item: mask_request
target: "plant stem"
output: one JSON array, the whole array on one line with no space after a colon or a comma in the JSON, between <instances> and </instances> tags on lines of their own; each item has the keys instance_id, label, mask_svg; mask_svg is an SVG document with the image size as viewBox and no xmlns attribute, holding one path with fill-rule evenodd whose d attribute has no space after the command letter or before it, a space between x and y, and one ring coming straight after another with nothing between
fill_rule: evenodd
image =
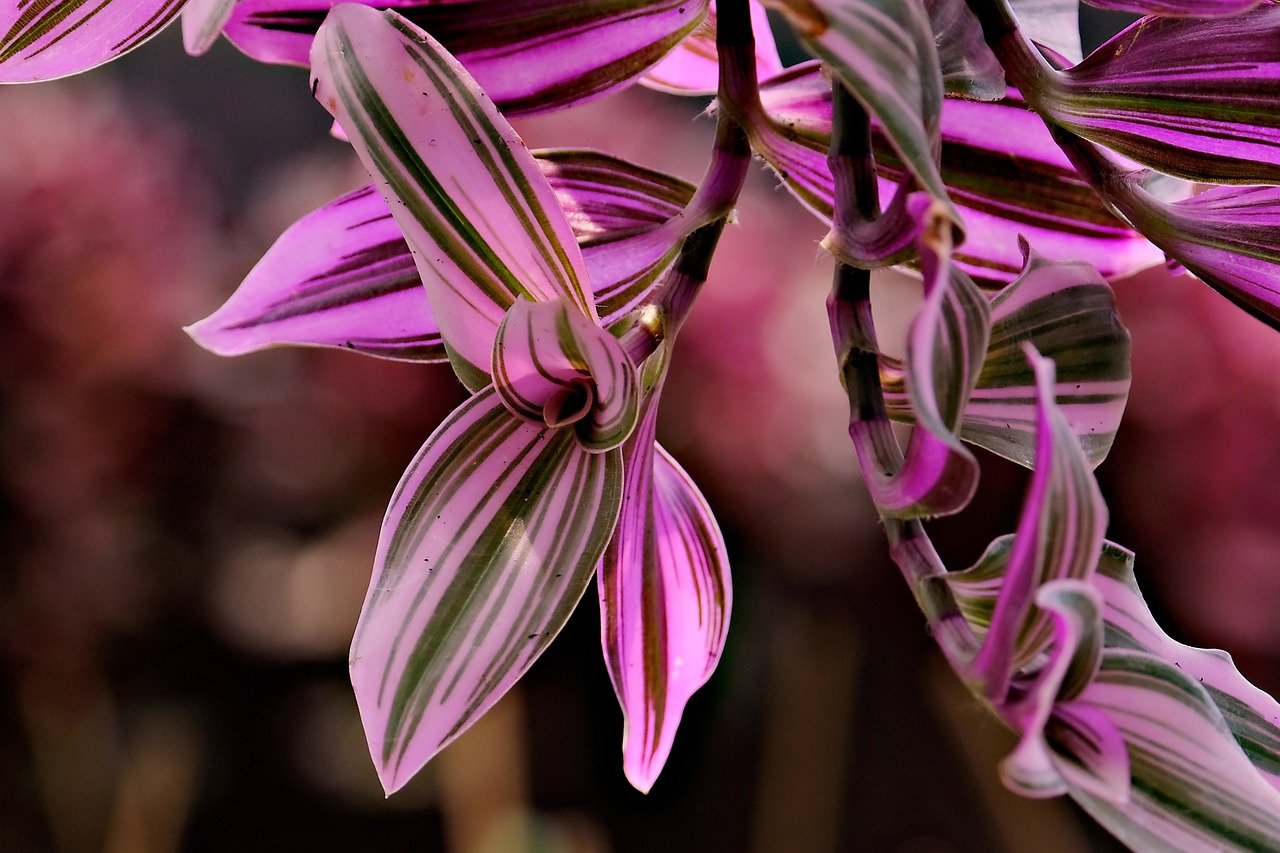
<instances>
[{"instance_id":1,"label":"plant stem","mask_svg":"<svg viewBox=\"0 0 1280 853\"><path fill-rule=\"evenodd\" d=\"M870 303L870 271L837 261L832 291L826 305L842 381L850 402L849 430L864 478L873 499L883 484L903 468L904 457L886 413L879 369L879 350ZM947 573L920 520L896 518L881 512L892 556L912 591L938 644L956 672L965 678L979 643L946 585L936 581ZM834 121L829 159L836 186L836 222L854 224L867 221L880 213L868 114L859 102L837 82L833 87Z\"/></svg>"}]
</instances>

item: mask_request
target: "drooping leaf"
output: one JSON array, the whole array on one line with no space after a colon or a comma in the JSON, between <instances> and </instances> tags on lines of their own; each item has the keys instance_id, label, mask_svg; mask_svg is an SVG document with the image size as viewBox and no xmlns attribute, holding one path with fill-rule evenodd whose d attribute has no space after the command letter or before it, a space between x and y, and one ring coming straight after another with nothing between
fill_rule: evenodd
<instances>
[{"instance_id":1,"label":"drooping leaf","mask_svg":"<svg viewBox=\"0 0 1280 853\"><path fill-rule=\"evenodd\" d=\"M1163 202L1135 186L1129 186L1118 202L1155 244L1214 289L1257 318L1274 327L1280 327L1280 199L1280 187L1213 187L1198 195L1172 203Z\"/></svg>"},{"instance_id":2,"label":"drooping leaf","mask_svg":"<svg viewBox=\"0 0 1280 853\"><path fill-rule=\"evenodd\" d=\"M493 351L491 374L500 397L512 413L553 428L572 425L581 447L597 453L620 446L633 431L638 417L639 391L635 366L614 337L561 300L536 303L518 299L500 325Z\"/></svg>"},{"instance_id":3,"label":"drooping leaf","mask_svg":"<svg viewBox=\"0 0 1280 853\"><path fill-rule=\"evenodd\" d=\"M982 368L965 410L960 437L1028 467L1034 462L1037 428L1036 375L1023 354L1024 341L1055 362L1056 370L1055 403L1085 451L1089 464L1096 467L1108 454L1125 408L1131 380L1129 334L1120 321L1112 289L1087 263L1048 261L1024 243L1026 261L1022 275L996 295L991 304L991 340ZM887 411L894 419L911 422L914 412L907 397L902 367L886 359L881 370Z\"/></svg>"},{"instance_id":4,"label":"drooping leaf","mask_svg":"<svg viewBox=\"0 0 1280 853\"><path fill-rule=\"evenodd\" d=\"M867 488L881 513L902 517L926 517L956 513L971 500L978 478L977 461L957 437L961 416L982 365L990 331L990 309L986 298L966 274L950 266L950 227L941 207L918 194L912 202L924 202L925 211L914 203L921 226L920 248L925 279L925 299L908 332L905 382L909 404L916 417L917 428L912 434L902 467L886 477L875 474L867 478ZM877 466L864 466L864 471L875 471Z\"/></svg>"},{"instance_id":5,"label":"drooping leaf","mask_svg":"<svg viewBox=\"0 0 1280 853\"><path fill-rule=\"evenodd\" d=\"M936 42L944 86L946 93L989 102L1005 97L1006 87L1003 69L985 41L979 23L963 0L925 0Z\"/></svg>"},{"instance_id":6,"label":"drooping leaf","mask_svg":"<svg viewBox=\"0 0 1280 853\"><path fill-rule=\"evenodd\" d=\"M1088 580L1095 570L1108 515L1086 457L1074 432L1054 403L1055 381L1053 362L1040 356L1029 344L1022 345L1036 374L1037 434L1035 466L1014 539L1003 570L1000 590L989 629L972 667L985 695L997 701L1004 697L1015 670L1044 650L1052 635L1051 620L1045 612L1032 607L1038 590L1054 580L1068 579ZM948 577L953 586L966 583L964 572Z\"/></svg>"},{"instance_id":7,"label":"drooping leaf","mask_svg":"<svg viewBox=\"0 0 1280 853\"><path fill-rule=\"evenodd\" d=\"M379 357L419 361L441 361L448 358L412 256L386 202L372 185L344 196L306 216L285 231L223 307L187 330L206 348L223 355L236 355L276 345L314 345L339 347ZM579 244L605 325L643 299L678 249L678 237L660 230L677 216L694 192L684 181L593 151L557 150L535 152L536 163L547 177Z\"/></svg>"},{"instance_id":8,"label":"drooping leaf","mask_svg":"<svg viewBox=\"0 0 1280 853\"><path fill-rule=\"evenodd\" d=\"M1161 171L1192 180L1214 183L1280 184L1280 8L1270 3L1253 11L1233 17L1207 19L1143 18L1113 38L1077 65L1057 76L1058 84L1047 89L1041 105L1055 121L1071 131Z\"/></svg>"},{"instance_id":9,"label":"drooping leaf","mask_svg":"<svg viewBox=\"0 0 1280 853\"><path fill-rule=\"evenodd\" d=\"M948 98L941 109L942 178L964 219L967 240L955 249L954 262L984 285L1005 283L1017 276L1023 264L1017 237L1023 235L1049 257L1087 261L1108 277L1125 275L1163 261L1162 253L1107 209L1095 191L1076 173L1041 121L1012 91L1007 99L991 104ZM788 70L761 87L762 110L752 115L751 133L755 147L799 200L825 220L830 221L835 186L825 157L830 141L832 113L830 85L816 62ZM873 140L882 197L889 197L906 174L899 156L876 127Z\"/></svg>"},{"instance_id":10,"label":"drooping leaf","mask_svg":"<svg viewBox=\"0 0 1280 853\"><path fill-rule=\"evenodd\" d=\"M1050 49L1072 63L1078 63L1083 55L1080 35L1079 18L1080 0L1008 0L1023 34L1034 41Z\"/></svg>"},{"instance_id":11,"label":"drooping leaf","mask_svg":"<svg viewBox=\"0 0 1280 853\"><path fill-rule=\"evenodd\" d=\"M456 374L473 391L485 384L496 330L507 310L520 296L536 301L563 298L593 322L597 317L581 253L551 187L517 134L462 67L434 39L394 13L348 3L335 8L318 33L312 51L317 97L341 123L388 204L413 253Z\"/></svg>"},{"instance_id":12,"label":"drooping leaf","mask_svg":"<svg viewBox=\"0 0 1280 853\"><path fill-rule=\"evenodd\" d=\"M547 429L510 413L490 387L463 404L426 441L396 489L383 524L372 581L351 649L351 677L371 751L385 788L392 793L491 706L516 682L563 626L587 586L612 533L621 502L622 473L621 449L594 454L580 447L571 430Z\"/></svg>"},{"instance_id":13,"label":"drooping leaf","mask_svg":"<svg viewBox=\"0 0 1280 853\"><path fill-rule=\"evenodd\" d=\"M658 90L680 95L711 95L717 92L719 75L716 42L716 13L715 0L711 0L707 15L695 30L691 33L667 56L648 70L640 80L642 84ZM767 79L783 69L764 7L754 0L747 0L754 37L757 79Z\"/></svg>"},{"instance_id":14,"label":"drooping leaf","mask_svg":"<svg viewBox=\"0 0 1280 853\"><path fill-rule=\"evenodd\" d=\"M938 166L939 116L943 99L943 86L937 50L929 18L922 0L770 0L788 19L808 51L818 57L879 122L883 132L921 188L946 208L951 221L958 225L960 218L951 206Z\"/></svg>"},{"instance_id":15,"label":"drooping leaf","mask_svg":"<svg viewBox=\"0 0 1280 853\"><path fill-rule=\"evenodd\" d=\"M197 56L206 53L222 32L236 5L236 0L187 0L181 12L181 23L184 47L190 55Z\"/></svg>"},{"instance_id":16,"label":"drooping leaf","mask_svg":"<svg viewBox=\"0 0 1280 853\"><path fill-rule=\"evenodd\" d=\"M727 556L719 527L708 505L689 476L654 439L663 372L642 405L640 423L624 448L625 487L621 517L598 571L602 644L607 667L624 716L623 756L626 776L637 789L647 793L667 760L687 700L710 677L724 648L732 597Z\"/></svg>"},{"instance_id":17,"label":"drooping leaf","mask_svg":"<svg viewBox=\"0 0 1280 853\"><path fill-rule=\"evenodd\" d=\"M137 47L165 27L181 9L184 0L10 0L0 8L0 83L20 83L54 79L78 73L112 60Z\"/></svg>"},{"instance_id":18,"label":"drooping leaf","mask_svg":"<svg viewBox=\"0 0 1280 853\"><path fill-rule=\"evenodd\" d=\"M379 0L377 7L393 9L443 44L467 68L490 98L508 115L536 113L598 97L630 83L669 52L700 23L706 10L706 0L453 0ZM308 65L313 37L336 0L240 0L226 28L227 37L244 52L260 61Z\"/></svg>"},{"instance_id":19,"label":"drooping leaf","mask_svg":"<svg viewBox=\"0 0 1280 853\"><path fill-rule=\"evenodd\" d=\"M1256 769L1274 789L1280 790L1280 703L1248 681L1238 670L1226 652L1189 646L1174 640L1157 624L1139 588L1133 570L1134 554L1122 547L1106 541L1093 583L1100 591L1105 602L1105 645L1109 649L1142 651L1167 662L1201 685L1221 713L1229 729Z\"/></svg>"}]
</instances>

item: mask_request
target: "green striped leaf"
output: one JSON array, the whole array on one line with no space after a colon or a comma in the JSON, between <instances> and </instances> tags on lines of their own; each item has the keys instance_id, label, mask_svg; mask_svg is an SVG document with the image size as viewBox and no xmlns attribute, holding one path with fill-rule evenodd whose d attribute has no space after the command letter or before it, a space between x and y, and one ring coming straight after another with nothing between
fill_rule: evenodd
<instances>
[{"instance_id":1,"label":"green striped leaf","mask_svg":"<svg viewBox=\"0 0 1280 853\"><path fill-rule=\"evenodd\" d=\"M435 40L394 13L347 3L334 9L318 33L311 53L316 95L340 123L388 204L413 253L455 373L473 391L485 384L496 330L509 308L521 297L536 301L563 298L593 322L597 319L582 256L550 186L522 141L467 72Z\"/></svg>"},{"instance_id":2,"label":"green striped leaf","mask_svg":"<svg viewBox=\"0 0 1280 853\"><path fill-rule=\"evenodd\" d=\"M1226 850L1259 851L1280 849L1280 793L1261 776L1235 738L1208 690L1174 661L1127 649L1110 649L1104 654L1098 674L1079 699L1103 711L1119 729L1127 747L1131 776L1128 801L1114 803L1073 787L1070 794L1106 829L1134 850Z\"/></svg>"},{"instance_id":3,"label":"green striped leaf","mask_svg":"<svg viewBox=\"0 0 1280 853\"><path fill-rule=\"evenodd\" d=\"M1009 550L990 626L972 667L985 695L997 702L1005 696L1015 672L1042 652L1052 637L1051 619L1043 610L1033 607L1037 591L1052 581L1064 579L1087 580L1095 570L1108 515L1086 457L1074 432L1054 403L1055 381L1053 362L1040 356L1030 344L1022 345L1037 378L1037 438L1035 466L1014 539ZM964 586L965 573L947 577L953 588Z\"/></svg>"},{"instance_id":4,"label":"green striped leaf","mask_svg":"<svg viewBox=\"0 0 1280 853\"><path fill-rule=\"evenodd\" d=\"M647 364L647 372L659 374L643 402L639 425L623 449L625 484L621 518L598 571L602 645L607 668L624 715L623 755L626 777L639 791L648 792L668 758L686 702L708 679L718 663L726 638L732 598L728 561L721 531L708 505L690 477L654 439L662 383L665 378L668 352L665 348Z\"/></svg>"},{"instance_id":5,"label":"green striped leaf","mask_svg":"<svg viewBox=\"0 0 1280 853\"><path fill-rule=\"evenodd\" d=\"M181 9L184 0L9 0L0 9L0 83L20 83L59 78L84 71L109 61L137 47L165 27Z\"/></svg>"},{"instance_id":6,"label":"green striped leaf","mask_svg":"<svg viewBox=\"0 0 1280 853\"><path fill-rule=\"evenodd\" d=\"M1108 454L1125 408L1131 380L1129 334L1120 321L1111 287L1088 263L1048 261L1023 242L1024 268L1020 277L992 299L990 345L974 389L965 408L960 437L1028 467L1034 459L1037 423L1036 376L1023 354L1023 343L1029 343L1055 363L1057 377L1054 390L1056 405L1084 449L1090 465L1096 467ZM892 418L910 423L915 418L906 391L902 366L886 359L881 370L887 411Z\"/></svg>"},{"instance_id":7,"label":"green striped leaf","mask_svg":"<svg viewBox=\"0 0 1280 853\"><path fill-rule=\"evenodd\" d=\"M582 448L597 452L621 446L634 429L638 416L639 392L635 366L614 337L561 301L533 303L521 299L512 307L499 327L493 353L491 374L500 397L513 413L552 428L572 426Z\"/></svg>"},{"instance_id":8,"label":"green striped leaf","mask_svg":"<svg viewBox=\"0 0 1280 853\"><path fill-rule=\"evenodd\" d=\"M491 387L458 408L429 438L410 465L395 492L384 520L374 572L351 649L351 677L371 751L388 794L402 786L414 773L488 709L518 680L563 626L585 590L612 534L622 499L622 450L593 453L581 448L571 430L550 430L510 413Z\"/></svg>"}]
</instances>

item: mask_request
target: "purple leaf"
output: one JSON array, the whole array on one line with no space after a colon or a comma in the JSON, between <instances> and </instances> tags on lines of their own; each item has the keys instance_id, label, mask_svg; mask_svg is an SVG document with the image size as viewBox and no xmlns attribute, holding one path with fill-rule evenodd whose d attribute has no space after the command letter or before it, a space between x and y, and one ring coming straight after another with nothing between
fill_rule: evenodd
<instances>
[{"instance_id":1,"label":"purple leaf","mask_svg":"<svg viewBox=\"0 0 1280 853\"><path fill-rule=\"evenodd\" d=\"M719 74L716 41L716 13L715 0L711 0L708 12L702 23L669 54L645 73L639 82L654 89L680 95L709 95L717 93ZM757 79L765 79L783 70L764 7L754 0L747 0L754 38Z\"/></svg>"},{"instance_id":2,"label":"purple leaf","mask_svg":"<svg viewBox=\"0 0 1280 853\"><path fill-rule=\"evenodd\" d=\"M10 0L0 10L0 83L20 83L59 78L84 71L109 61L135 48L158 32L172 20L182 6L182 0Z\"/></svg>"},{"instance_id":3,"label":"purple leaf","mask_svg":"<svg viewBox=\"0 0 1280 853\"><path fill-rule=\"evenodd\" d=\"M351 677L371 751L386 791L393 792L491 706L518 680L564 625L587 586L610 537L619 512L622 484L621 449L591 454L576 442L572 431L547 429L508 412L495 390L485 389L459 408L431 435L407 470L390 502L379 543L374 574L351 649Z\"/></svg>"},{"instance_id":4,"label":"purple leaf","mask_svg":"<svg viewBox=\"0 0 1280 853\"><path fill-rule=\"evenodd\" d=\"M384 199L372 185L342 197L298 221L283 234L221 309L187 329L201 345L221 355L235 355L271 346L292 344L340 347L379 357L419 361L444 361L447 357L412 255ZM559 150L534 153L539 167L547 177L583 251L587 271L596 288L595 299L606 324L645 298L678 247L679 239L663 230L693 195L691 184L596 152Z\"/></svg>"},{"instance_id":5,"label":"purple leaf","mask_svg":"<svg viewBox=\"0 0 1280 853\"><path fill-rule=\"evenodd\" d=\"M522 141L464 69L436 41L394 13L348 3L334 9L316 37L312 54L317 97L341 123L392 211L412 251L456 373L470 389L485 385L496 331L508 309L521 296L538 302L563 298L593 322L597 317L581 253L552 189Z\"/></svg>"},{"instance_id":6,"label":"purple leaf","mask_svg":"<svg viewBox=\"0 0 1280 853\"><path fill-rule=\"evenodd\" d=\"M699 24L706 10L707 0L620 0L606 3L593 0L393 0L375 5L396 11L441 42L468 69L488 96L508 115L536 113L602 96L633 81L663 57ZM240 0L226 29L227 37L244 52L260 61L308 65L313 37L336 0Z\"/></svg>"},{"instance_id":7,"label":"purple leaf","mask_svg":"<svg viewBox=\"0 0 1280 853\"><path fill-rule=\"evenodd\" d=\"M1280 7L1271 4L1237 17L1209 19L1146 18L1130 26L1071 69L1055 76L1057 83L1045 90L1039 104L1056 122L1074 132L1144 164L1187 179L1216 183L1280 183Z\"/></svg>"},{"instance_id":8,"label":"purple leaf","mask_svg":"<svg viewBox=\"0 0 1280 853\"><path fill-rule=\"evenodd\" d=\"M1085 0L1091 5L1096 7L1164 17L1179 17L1200 18L1238 15L1259 5L1261 0Z\"/></svg>"},{"instance_id":9,"label":"purple leaf","mask_svg":"<svg viewBox=\"0 0 1280 853\"><path fill-rule=\"evenodd\" d=\"M966 406L960 437L1029 468L1034 460L1037 428L1036 375L1023 354L1022 343L1027 342L1056 363L1055 403L1083 447L1090 465L1096 467L1108 454L1123 415L1131 380L1129 334L1120 321L1112 290L1093 268L1085 263L1048 261L1023 242L1026 260L1022 276L995 295L991 305L991 338L982 369ZM914 418L900 365L886 359L881 370L887 411L892 418L909 422Z\"/></svg>"},{"instance_id":10,"label":"purple leaf","mask_svg":"<svg viewBox=\"0 0 1280 853\"><path fill-rule=\"evenodd\" d=\"M640 423L624 448L625 495L618 527L601 563L598 576L604 656L624 717L623 753L626 776L641 792L648 792L665 764L687 699L711 676L723 650L731 607L731 588L727 557L718 524L694 482L654 440L661 377L643 402Z\"/></svg>"},{"instance_id":11,"label":"purple leaf","mask_svg":"<svg viewBox=\"0 0 1280 853\"><path fill-rule=\"evenodd\" d=\"M954 262L984 285L1011 281L1023 266L1017 237L1024 236L1050 258L1085 260L1108 277L1124 275L1163 261L1162 253L1109 212L1090 185L1076 173L1041 121L1014 95L997 104L947 99L941 113L942 178L963 217L967 240L955 250ZM765 84L761 92L763 111L753 112L750 130L756 148L799 200L829 222L835 188L826 159L832 116L830 85L815 62L794 68ZM873 139L882 196L889 197L906 174L899 157L877 127Z\"/></svg>"},{"instance_id":12,"label":"purple leaf","mask_svg":"<svg viewBox=\"0 0 1280 853\"><path fill-rule=\"evenodd\" d=\"M638 416L639 394L635 366L614 337L561 300L535 303L519 299L510 309L499 328L493 350L491 374L500 397L512 413L555 429L572 425L582 447L595 453L620 446L633 431Z\"/></svg>"},{"instance_id":13,"label":"purple leaf","mask_svg":"<svg viewBox=\"0 0 1280 853\"><path fill-rule=\"evenodd\" d=\"M1036 375L1038 415L1037 442L1034 471L1007 562L989 630L972 668L986 695L996 702L1005 696L1015 669L1027 663L1043 650L1052 636L1050 621L1044 612L1032 608L1038 590L1055 579L1087 579L1094 573L1107 521L1107 512L1086 457L1069 424L1054 403L1055 379L1053 362L1040 356L1028 343L1023 346ZM963 574L955 576L955 582L965 583Z\"/></svg>"},{"instance_id":14,"label":"purple leaf","mask_svg":"<svg viewBox=\"0 0 1280 853\"><path fill-rule=\"evenodd\" d=\"M1280 207L1280 187L1215 187L1193 197L1168 204L1159 200L1132 184L1117 188L1116 204L1165 252L1228 299L1273 327L1280 327Z\"/></svg>"}]
</instances>

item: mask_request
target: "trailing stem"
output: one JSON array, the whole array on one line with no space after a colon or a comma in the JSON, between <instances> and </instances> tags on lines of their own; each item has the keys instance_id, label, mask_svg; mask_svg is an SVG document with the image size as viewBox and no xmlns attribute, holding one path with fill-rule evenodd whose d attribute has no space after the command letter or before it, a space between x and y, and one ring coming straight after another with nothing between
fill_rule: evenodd
<instances>
[{"instance_id":1,"label":"trailing stem","mask_svg":"<svg viewBox=\"0 0 1280 853\"><path fill-rule=\"evenodd\" d=\"M849 430L863 475L874 498L878 484L897 475L905 461L886 412L879 370L879 351L870 303L870 271L837 261L832 291L826 304L842 381L850 402ZM892 557L909 585L939 645L958 674L965 678L978 643L947 587L932 580L947 573L920 520L902 519L881 513ZM836 223L871 223L880 212L868 116L862 105L837 82L833 87L834 121L829 159L836 185Z\"/></svg>"}]
</instances>

